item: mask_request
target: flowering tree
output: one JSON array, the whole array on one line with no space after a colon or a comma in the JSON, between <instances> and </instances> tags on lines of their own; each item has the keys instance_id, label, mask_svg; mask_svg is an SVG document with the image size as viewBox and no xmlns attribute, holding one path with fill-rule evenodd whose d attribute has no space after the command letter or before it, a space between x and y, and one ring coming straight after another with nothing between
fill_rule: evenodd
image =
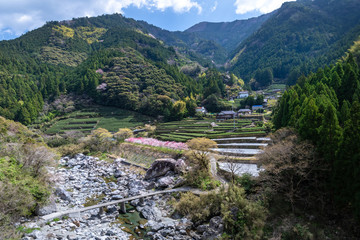
<instances>
[{"instance_id":1,"label":"flowering tree","mask_svg":"<svg viewBox=\"0 0 360 240\"><path fill-rule=\"evenodd\" d=\"M186 144L184 143L177 142L171 141L162 141L152 138L144 138L140 137L138 138L129 138L124 141L128 142L135 143L146 145L154 146L159 147L163 147L180 150L187 150L188 148Z\"/></svg>"}]
</instances>

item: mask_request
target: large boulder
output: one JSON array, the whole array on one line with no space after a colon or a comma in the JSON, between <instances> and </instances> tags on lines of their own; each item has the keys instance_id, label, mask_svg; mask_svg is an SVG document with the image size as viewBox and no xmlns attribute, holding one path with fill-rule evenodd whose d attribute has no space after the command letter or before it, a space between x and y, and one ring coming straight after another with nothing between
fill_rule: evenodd
<instances>
[{"instance_id":1,"label":"large boulder","mask_svg":"<svg viewBox=\"0 0 360 240\"><path fill-rule=\"evenodd\" d=\"M177 161L173 159L157 159L151 166L147 171L145 176L145 180L147 180L163 176L168 172L170 171L174 171L177 163Z\"/></svg>"},{"instance_id":2,"label":"large boulder","mask_svg":"<svg viewBox=\"0 0 360 240\"><path fill-rule=\"evenodd\" d=\"M212 240L219 239L224 230L224 226L222 218L220 216L216 216L211 219L208 227L205 226L207 225L201 225L197 228L197 232L201 233L202 232L201 240Z\"/></svg>"},{"instance_id":3,"label":"large boulder","mask_svg":"<svg viewBox=\"0 0 360 240\"><path fill-rule=\"evenodd\" d=\"M187 168L187 164L186 164L184 159L181 158L177 160L175 167L175 172L178 173L185 173Z\"/></svg>"},{"instance_id":4,"label":"large boulder","mask_svg":"<svg viewBox=\"0 0 360 240\"><path fill-rule=\"evenodd\" d=\"M211 219L209 223L209 227L217 232L222 233L224 229L224 224L222 218L219 216L218 216L211 218Z\"/></svg>"},{"instance_id":5,"label":"large boulder","mask_svg":"<svg viewBox=\"0 0 360 240\"><path fill-rule=\"evenodd\" d=\"M174 184L174 179L172 177L166 176L168 177L163 177L158 180L156 185L157 185L158 188L165 188L169 187L169 186Z\"/></svg>"},{"instance_id":6,"label":"large boulder","mask_svg":"<svg viewBox=\"0 0 360 240\"><path fill-rule=\"evenodd\" d=\"M55 200L55 198L52 194L47 204L43 206L38 206L35 211L35 214L38 216L42 216L50 214L57 211L57 206Z\"/></svg>"},{"instance_id":7,"label":"large boulder","mask_svg":"<svg viewBox=\"0 0 360 240\"><path fill-rule=\"evenodd\" d=\"M139 207L136 209L142 210L140 211L143 217L148 220L152 220L159 221L161 219L162 215L160 209L154 206L149 206L147 205L143 207Z\"/></svg>"},{"instance_id":8,"label":"large boulder","mask_svg":"<svg viewBox=\"0 0 360 240\"><path fill-rule=\"evenodd\" d=\"M69 192L68 192L64 189L60 187L58 188L56 188L55 193L55 195L61 198L62 200L71 202L72 200L72 198Z\"/></svg>"}]
</instances>

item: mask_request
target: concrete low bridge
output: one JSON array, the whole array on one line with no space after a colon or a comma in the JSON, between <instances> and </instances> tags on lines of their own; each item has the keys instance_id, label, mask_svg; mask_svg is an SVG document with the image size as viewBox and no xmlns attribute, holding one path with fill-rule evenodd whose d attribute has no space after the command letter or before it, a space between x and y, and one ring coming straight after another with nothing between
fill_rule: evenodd
<instances>
[{"instance_id":1,"label":"concrete low bridge","mask_svg":"<svg viewBox=\"0 0 360 240\"><path fill-rule=\"evenodd\" d=\"M155 195L171 193L176 192L188 192L190 191L198 195L202 193L204 193L203 192L197 189L186 187L182 187L184 188L178 188L160 191L157 191L150 193L140 195L122 199L109 202L82 208L72 209L57 212L47 215L41 217L41 219L47 221L51 221L52 219L59 218L63 216L67 216L76 214L80 214L82 212L88 211L90 210L99 208L101 213L102 211L103 213L103 208L108 206L111 205L120 204L120 210L122 213L126 213L126 208L125 204L133 200L139 199L141 204L142 203L144 202L144 198L150 197Z\"/></svg>"}]
</instances>

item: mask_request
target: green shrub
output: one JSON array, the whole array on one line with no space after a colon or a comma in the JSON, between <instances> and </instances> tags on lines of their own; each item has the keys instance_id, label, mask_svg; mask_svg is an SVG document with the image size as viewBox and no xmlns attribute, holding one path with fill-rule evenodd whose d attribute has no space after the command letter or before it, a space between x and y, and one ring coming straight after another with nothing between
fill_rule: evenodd
<instances>
[{"instance_id":1,"label":"green shrub","mask_svg":"<svg viewBox=\"0 0 360 240\"><path fill-rule=\"evenodd\" d=\"M0 233L0 239L15 239L19 237L19 234L15 231L13 223L15 221L20 217L23 216L31 215L37 206L45 203L50 194L49 184L43 180L43 176L40 178L31 176L30 172L23 168L15 159L5 158L0 158Z\"/></svg>"},{"instance_id":2,"label":"green shrub","mask_svg":"<svg viewBox=\"0 0 360 240\"><path fill-rule=\"evenodd\" d=\"M311 232L308 226L298 223L297 224L288 230L283 233L282 239L287 240L297 239L298 240L312 240L314 239L314 235Z\"/></svg>"},{"instance_id":3,"label":"green shrub","mask_svg":"<svg viewBox=\"0 0 360 240\"><path fill-rule=\"evenodd\" d=\"M99 128L97 129L92 131L92 134L87 137L83 142L85 146L84 148L85 148L91 152L108 152L118 143L113 139L113 135L107 130L103 128Z\"/></svg>"},{"instance_id":4,"label":"green shrub","mask_svg":"<svg viewBox=\"0 0 360 240\"><path fill-rule=\"evenodd\" d=\"M266 133L268 133L272 132L274 128L274 124L270 121L268 121L264 123L264 128Z\"/></svg>"},{"instance_id":5,"label":"green shrub","mask_svg":"<svg viewBox=\"0 0 360 240\"><path fill-rule=\"evenodd\" d=\"M247 173L246 173L239 177L237 177L237 183L241 185L244 189L246 193L247 193L251 192L256 182L255 181L251 174Z\"/></svg>"},{"instance_id":6,"label":"green shrub","mask_svg":"<svg viewBox=\"0 0 360 240\"><path fill-rule=\"evenodd\" d=\"M69 144L58 147L57 150L60 154L62 156L74 156L79 153L82 153L86 154L90 151L85 149L85 144L83 143L79 143L81 144Z\"/></svg>"},{"instance_id":7,"label":"green shrub","mask_svg":"<svg viewBox=\"0 0 360 240\"><path fill-rule=\"evenodd\" d=\"M114 134L114 138L119 142L121 142L128 138L132 137L133 135L133 131L131 129L127 128L121 128Z\"/></svg>"},{"instance_id":8,"label":"green shrub","mask_svg":"<svg viewBox=\"0 0 360 240\"><path fill-rule=\"evenodd\" d=\"M222 216L224 222L225 232L222 239L241 239L252 240L261 239L263 235L263 231L267 214L266 209L256 202L249 201L245 197L244 189L235 185L231 185L227 190L222 189L218 192L212 192L198 196L195 195L189 192L182 194L180 200L175 205L175 209L181 214L190 218L194 223L199 224L208 221L215 216Z\"/></svg>"},{"instance_id":9,"label":"green shrub","mask_svg":"<svg viewBox=\"0 0 360 240\"><path fill-rule=\"evenodd\" d=\"M206 190L211 190L221 185L222 184L218 181L212 178L207 171L197 170L193 171L191 171L187 173L186 178L187 184L194 187L199 188L205 191Z\"/></svg>"},{"instance_id":10,"label":"green shrub","mask_svg":"<svg viewBox=\"0 0 360 240\"><path fill-rule=\"evenodd\" d=\"M9 215L5 214L4 214L0 212L0 239L15 240L17 240L21 238L22 233L16 230L16 229L13 225L13 219L11 219Z\"/></svg>"},{"instance_id":11,"label":"green shrub","mask_svg":"<svg viewBox=\"0 0 360 240\"><path fill-rule=\"evenodd\" d=\"M223 201L221 205L221 211L223 218L225 229L226 232L232 236L230 239L237 239L254 240L261 239L263 235L263 229L265 225L266 215L267 212L265 208L260 205L259 203L250 201L245 198L245 193L244 189L236 186L232 184L224 194Z\"/></svg>"},{"instance_id":12,"label":"green shrub","mask_svg":"<svg viewBox=\"0 0 360 240\"><path fill-rule=\"evenodd\" d=\"M48 137L46 140L46 142L50 147L55 148L63 145L68 144L68 141L64 138L57 134L54 136Z\"/></svg>"},{"instance_id":13,"label":"green shrub","mask_svg":"<svg viewBox=\"0 0 360 240\"><path fill-rule=\"evenodd\" d=\"M217 148L217 143L214 141L210 139L204 138L195 138L193 139L188 141L187 144L190 150L186 153L187 158L191 161L194 167L202 171L207 171L207 173L210 169L210 160L208 156L209 151L213 148Z\"/></svg>"},{"instance_id":14,"label":"green shrub","mask_svg":"<svg viewBox=\"0 0 360 240\"><path fill-rule=\"evenodd\" d=\"M50 181L47 167L53 166L56 154L43 143L43 139L38 135L33 132L29 131L26 127L12 121L5 120L4 118L0 117L0 213L0 239L16 239L20 236L16 231L14 224L20 217L32 214L36 207L45 203L50 193Z\"/></svg>"},{"instance_id":15,"label":"green shrub","mask_svg":"<svg viewBox=\"0 0 360 240\"><path fill-rule=\"evenodd\" d=\"M206 221L209 221L212 217L220 215L221 211L221 207L222 195L214 192L211 192L207 194L203 194L199 196L197 196L190 192L181 195L180 201L175 204L175 209L181 214L185 216L189 216L193 222L200 224Z\"/></svg>"}]
</instances>

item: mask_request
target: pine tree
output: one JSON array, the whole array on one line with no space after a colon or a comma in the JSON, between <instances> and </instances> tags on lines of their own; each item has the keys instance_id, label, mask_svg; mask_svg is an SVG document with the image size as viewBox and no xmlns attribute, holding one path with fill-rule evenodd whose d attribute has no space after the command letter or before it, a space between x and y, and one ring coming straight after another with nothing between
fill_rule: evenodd
<instances>
[{"instance_id":1,"label":"pine tree","mask_svg":"<svg viewBox=\"0 0 360 240\"><path fill-rule=\"evenodd\" d=\"M306 99L302 105L302 106L301 110L302 114L299 120L299 130L300 136L304 139L309 139L315 142L319 139L317 129L320 125L319 122L321 118L317 104L316 106L315 99L311 97Z\"/></svg>"},{"instance_id":2,"label":"pine tree","mask_svg":"<svg viewBox=\"0 0 360 240\"><path fill-rule=\"evenodd\" d=\"M322 117L322 121L321 125L318 129L318 133L319 139L316 143L320 151L326 160L333 162L335 159L337 149L338 151L339 144L341 141L342 134L342 130L339 124L335 107L331 104L327 104L325 111Z\"/></svg>"},{"instance_id":3,"label":"pine tree","mask_svg":"<svg viewBox=\"0 0 360 240\"><path fill-rule=\"evenodd\" d=\"M346 121L344 129L344 139L342 143L338 157L338 160L335 165L336 170L335 175L336 173L335 179L337 180L334 184L338 194L336 195L339 201L344 202L342 203L347 204L347 201L351 201L352 204L356 211L355 212L358 217L360 217L360 204L359 200L360 192L360 151L359 153L360 145L360 105L358 102L354 102L351 107L350 118Z\"/></svg>"}]
</instances>

